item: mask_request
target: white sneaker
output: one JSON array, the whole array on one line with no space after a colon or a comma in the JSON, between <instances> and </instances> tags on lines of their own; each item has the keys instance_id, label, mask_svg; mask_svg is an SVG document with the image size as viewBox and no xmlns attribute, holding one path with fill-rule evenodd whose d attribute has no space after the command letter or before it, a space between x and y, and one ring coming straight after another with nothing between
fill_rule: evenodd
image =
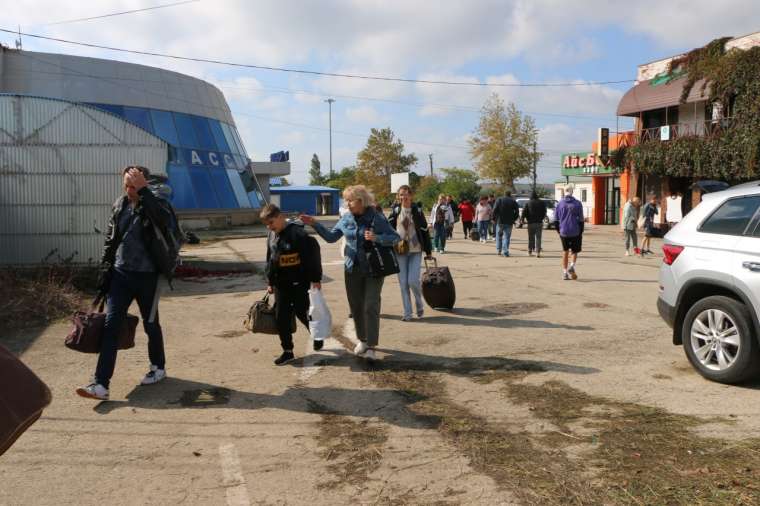
<instances>
[{"instance_id":1,"label":"white sneaker","mask_svg":"<svg viewBox=\"0 0 760 506\"><path fill-rule=\"evenodd\" d=\"M630 254L628 250L625 251L625 256L630 256Z\"/></svg>"},{"instance_id":2,"label":"white sneaker","mask_svg":"<svg viewBox=\"0 0 760 506\"><path fill-rule=\"evenodd\" d=\"M375 351L373 348L369 348L364 354L364 358L367 360L372 362L377 360L376 353L375 355Z\"/></svg>"},{"instance_id":3,"label":"white sneaker","mask_svg":"<svg viewBox=\"0 0 760 506\"><path fill-rule=\"evenodd\" d=\"M369 349L366 343L361 341L355 346L354 350L354 354L358 356L364 356L368 349Z\"/></svg>"},{"instance_id":4,"label":"white sneaker","mask_svg":"<svg viewBox=\"0 0 760 506\"><path fill-rule=\"evenodd\" d=\"M82 397L100 400L105 401L109 400L109 390L102 385L94 382L89 385L85 387L77 388L76 393Z\"/></svg>"},{"instance_id":5,"label":"white sneaker","mask_svg":"<svg viewBox=\"0 0 760 506\"><path fill-rule=\"evenodd\" d=\"M150 385L158 383L166 378L166 373L165 369L159 369L156 365L151 365L150 370L141 381L141 385Z\"/></svg>"}]
</instances>

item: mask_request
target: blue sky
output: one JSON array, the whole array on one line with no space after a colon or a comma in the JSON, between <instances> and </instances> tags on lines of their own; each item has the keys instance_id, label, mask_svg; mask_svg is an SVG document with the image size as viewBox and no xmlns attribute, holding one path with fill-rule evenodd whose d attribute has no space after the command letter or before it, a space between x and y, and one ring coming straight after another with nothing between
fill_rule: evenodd
<instances>
[{"instance_id":1,"label":"blue sky","mask_svg":"<svg viewBox=\"0 0 760 506\"><path fill-rule=\"evenodd\" d=\"M760 30L760 11L755 0L707 1L639 1L634 4L608 1L490 0L424 2L367 0L281 1L204 0L174 7L91 21L53 25L48 23L158 5L167 1L103 1L95 3L21 0L2 7L0 28L21 27L23 31L104 45L253 64L368 75L489 83L595 82L635 79L637 65L688 50L723 35L739 36ZM25 39L24 49L85 55L140 63L179 71L213 82L225 93L250 156L264 161L272 151L290 150L293 183L305 183L312 153L317 153L326 172L328 165L328 97L333 96L333 168L353 165L372 127L390 127L419 160L418 172L428 172L428 154L433 153L435 167L471 167L466 140L478 123L478 110L493 91L534 117L540 130L539 150L545 153L539 167L539 180L549 182L559 175L560 152L589 149L599 126L628 130L632 122L614 117L616 105L631 83L557 88L503 88L410 84L311 76L169 60ZM0 43L12 46L14 37L2 33Z\"/></svg>"}]
</instances>

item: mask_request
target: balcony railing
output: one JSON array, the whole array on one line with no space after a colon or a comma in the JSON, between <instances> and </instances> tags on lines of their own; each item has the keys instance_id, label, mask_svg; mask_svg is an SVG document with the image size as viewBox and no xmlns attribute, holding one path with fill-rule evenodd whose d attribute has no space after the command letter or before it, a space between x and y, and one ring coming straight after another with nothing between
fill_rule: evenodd
<instances>
[{"instance_id":1,"label":"balcony railing","mask_svg":"<svg viewBox=\"0 0 760 506\"><path fill-rule=\"evenodd\" d=\"M704 137L709 138L719 136L729 129L732 123L732 118L723 118L719 119L697 122L675 124L664 127L658 127L643 129L639 131L638 140L640 142L673 140L682 137ZM669 131L663 131L669 128Z\"/></svg>"}]
</instances>

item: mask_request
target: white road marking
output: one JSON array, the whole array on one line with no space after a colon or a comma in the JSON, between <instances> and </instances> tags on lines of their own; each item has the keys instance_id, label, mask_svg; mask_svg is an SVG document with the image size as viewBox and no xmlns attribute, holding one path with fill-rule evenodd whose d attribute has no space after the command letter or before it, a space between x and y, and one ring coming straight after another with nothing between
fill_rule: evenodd
<instances>
[{"instance_id":1,"label":"white road marking","mask_svg":"<svg viewBox=\"0 0 760 506\"><path fill-rule=\"evenodd\" d=\"M316 365L319 361L329 356L320 352L324 352L339 351L343 349L340 343L336 340L328 336L324 343L323 349L319 352L313 351L313 340L308 338L304 352L304 357L303 366L299 372L299 381L303 383L316 374L323 368L320 366Z\"/></svg>"},{"instance_id":2,"label":"white road marking","mask_svg":"<svg viewBox=\"0 0 760 506\"><path fill-rule=\"evenodd\" d=\"M237 450L234 444L223 444L219 446L219 451L223 476L223 482L226 489L226 497L228 506L250 506L250 501L246 484L242 471Z\"/></svg>"}]
</instances>

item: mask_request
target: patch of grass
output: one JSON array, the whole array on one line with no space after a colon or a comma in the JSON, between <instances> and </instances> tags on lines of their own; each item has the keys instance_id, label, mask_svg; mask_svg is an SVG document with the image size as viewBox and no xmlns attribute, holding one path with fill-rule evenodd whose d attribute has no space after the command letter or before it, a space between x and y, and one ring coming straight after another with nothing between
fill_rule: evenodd
<instances>
[{"instance_id":1,"label":"patch of grass","mask_svg":"<svg viewBox=\"0 0 760 506\"><path fill-rule=\"evenodd\" d=\"M317 487L321 489L352 484L360 485L367 481L371 473L378 469L383 457L383 449L388 437L388 432L386 427L370 420L355 421L347 416L336 413L313 400L309 400L309 412L321 414L317 443L322 449L321 454L329 463L327 467L334 479L322 482Z\"/></svg>"},{"instance_id":2,"label":"patch of grass","mask_svg":"<svg viewBox=\"0 0 760 506\"><path fill-rule=\"evenodd\" d=\"M44 325L62 318L71 316L74 312L90 302L94 292L97 279L97 269L90 267L74 266L64 263L49 264L33 268L12 268L0 269L0 329L12 329L27 328Z\"/></svg>"}]
</instances>

